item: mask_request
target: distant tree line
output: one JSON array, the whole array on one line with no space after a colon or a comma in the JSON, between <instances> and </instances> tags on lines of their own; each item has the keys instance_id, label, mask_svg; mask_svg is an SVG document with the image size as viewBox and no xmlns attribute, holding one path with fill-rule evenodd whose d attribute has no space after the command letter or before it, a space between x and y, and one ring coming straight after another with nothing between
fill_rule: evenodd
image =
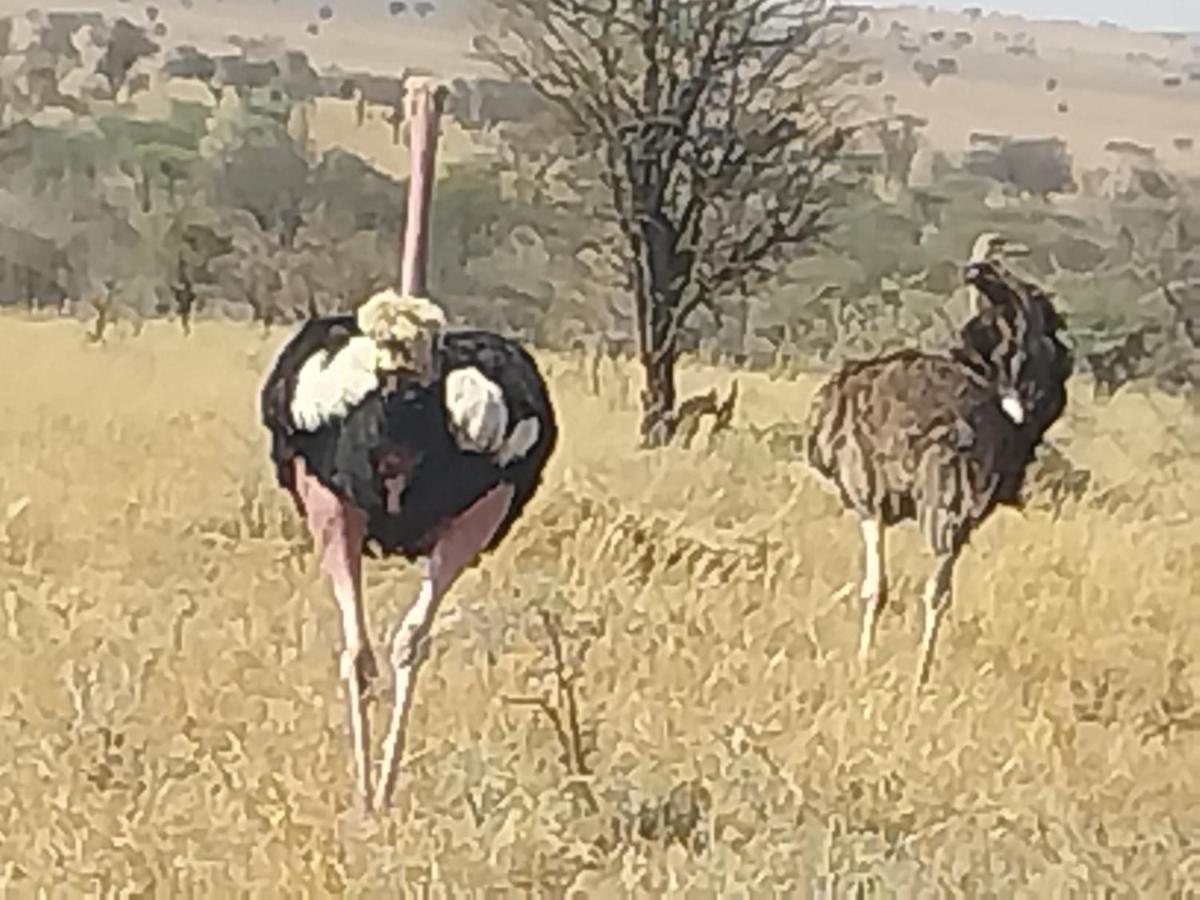
<instances>
[{"instance_id":1,"label":"distant tree line","mask_svg":"<svg viewBox=\"0 0 1200 900\"><path fill-rule=\"evenodd\" d=\"M1144 148L1115 147L1112 171L1078 172L1062 144L980 134L964 159L936 154L923 179L912 174L923 121L896 113L842 136L813 122L809 147L837 149L820 163L820 227L769 245L753 260L734 254L739 227L758 235L781 210L756 204L754 191L805 170L803 158L773 155L802 132L772 132L770 117L720 121L718 103L705 107L711 128L675 146L685 155L756 140L767 169L705 170L690 156L679 193L669 193L657 214L675 229L687 221L690 195L712 207L693 246L676 242L674 260L639 231L645 218L615 216L601 133L564 124L565 108L526 80L522 88L496 78L452 84L450 115L478 141L479 157L452 167L437 191L432 283L453 314L554 347L599 346L646 361L648 326L671 339L671 352L758 368L816 367L904 342L935 343L949 336L962 314L959 265L978 232L999 229L1032 247L1028 273L1064 297L1072 343L1106 391L1143 376L1192 395L1200 378L1200 184L1167 170ZM405 79L377 79L364 73L316 72L303 54L269 42L240 41L228 58L163 47L139 25L58 13L0 22L0 304L75 314L88 320L98 340L114 322L166 315L188 330L206 316L225 316L270 325L351 305L395 275L406 185L343 149L315 154L306 128L318 98L335 97L401 111ZM610 144L640 163L617 168L627 198L654 198L653 166L672 161L667 132L642 129L635 142ZM200 80L222 98L219 104L170 101L167 114L152 120L135 115L130 103L162 77ZM700 252L703 262L684 293L667 274ZM591 104L590 84L581 81L564 94L570 104ZM641 259L651 277L639 289L628 265ZM758 219L731 219L746 196ZM655 325L653 308L672 313Z\"/></svg>"}]
</instances>

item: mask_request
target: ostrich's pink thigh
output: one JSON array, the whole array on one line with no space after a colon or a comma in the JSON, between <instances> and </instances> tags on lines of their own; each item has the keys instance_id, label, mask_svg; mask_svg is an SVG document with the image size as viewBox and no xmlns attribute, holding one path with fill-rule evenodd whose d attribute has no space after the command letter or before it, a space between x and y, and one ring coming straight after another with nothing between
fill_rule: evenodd
<instances>
[{"instance_id":1,"label":"ostrich's pink thigh","mask_svg":"<svg viewBox=\"0 0 1200 900\"><path fill-rule=\"evenodd\" d=\"M483 548L490 541L509 510L514 491L510 484L500 484L478 500L447 527L440 536L431 555L430 572L435 594L439 596L447 590L459 574L475 560Z\"/></svg>"}]
</instances>

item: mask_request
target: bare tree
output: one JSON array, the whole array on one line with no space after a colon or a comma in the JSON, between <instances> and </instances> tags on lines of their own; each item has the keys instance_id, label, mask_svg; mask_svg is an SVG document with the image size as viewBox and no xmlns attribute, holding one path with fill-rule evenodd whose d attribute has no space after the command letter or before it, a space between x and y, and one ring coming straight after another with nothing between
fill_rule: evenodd
<instances>
[{"instance_id":1,"label":"bare tree","mask_svg":"<svg viewBox=\"0 0 1200 900\"><path fill-rule=\"evenodd\" d=\"M514 78L528 83L559 110L583 159L597 161L607 209L622 236L622 269L633 298L638 352L645 374L641 436L646 447L670 442L676 427L675 364L682 332L695 312L703 308L719 319L721 299L746 292L772 274L781 258L824 233L831 178L849 131L838 123L847 97L837 87L855 68L824 0L802 0L787 4L764 0L488 0L498 17L475 42L480 55Z\"/></svg>"}]
</instances>

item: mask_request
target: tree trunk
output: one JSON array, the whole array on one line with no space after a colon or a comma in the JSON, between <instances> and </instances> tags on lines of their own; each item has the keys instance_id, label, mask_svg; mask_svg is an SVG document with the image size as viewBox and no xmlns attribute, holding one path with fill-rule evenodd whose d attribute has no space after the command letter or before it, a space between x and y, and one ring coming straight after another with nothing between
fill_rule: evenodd
<instances>
[{"instance_id":1,"label":"tree trunk","mask_svg":"<svg viewBox=\"0 0 1200 900\"><path fill-rule=\"evenodd\" d=\"M664 346L643 354L641 360L645 378L645 384L641 394L642 408L642 418L640 431L642 445L647 448L663 447L670 443L674 435L676 423L675 419L676 395L675 372L676 355L674 346Z\"/></svg>"},{"instance_id":2,"label":"tree trunk","mask_svg":"<svg viewBox=\"0 0 1200 900\"><path fill-rule=\"evenodd\" d=\"M152 206L151 177L144 164L137 169L139 177L135 183L140 203L141 212L145 213L150 213Z\"/></svg>"},{"instance_id":3,"label":"tree trunk","mask_svg":"<svg viewBox=\"0 0 1200 900\"><path fill-rule=\"evenodd\" d=\"M641 305L648 320L641 329L642 339L639 355L644 374L644 385L641 395L642 404L641 443L644 448L657 448L666 446L673 440L677 424L675 415L677 400L675 377L675 367L678 348L676 335L671 325L673 314L672 298L668 296L655 296L651 286L646 284L648 298Z\"/></svg>"},{"instance_id":4,"label":"tree trunk","mask_svg":"<svg viewBox=\"0 0 1200 900\"><path fill-rule=\"evenodd\" d=\"M397 101L390 114L388 120L392 128L392 143L397 146L399 145L401 136L401 127L404 121L403 109Z\"/></svg>"},{"instance_id":5,"label":"tree trunk","mask_svg":"<svg viewBox=\"0 0 1200 900\"><path fill-rule=\"evenodd\" d=\"M196 297L188 268L184 260L180 258L177 263L177 282L172 288L176 304L176 310L184 336L191 336L192 316L195 304Z\"/></svg>"},{"instance_id":6,"label":"tree trunk","mask_svg":"<svg viewBox=\"0 0 1200 900\"><path fill-rule=\"evenodd\" d=\"M678 285L682 261L675 249L675 231L661 216L643 221L635 251L640 258L640 277L637 281L639 326L639 354L645 377L642 399L641 443L644 448L665 447L673 439L676 426L675 413L676 402L675 365L678 348L674 320L679 302Z\"/></svg>"}]
</instances>

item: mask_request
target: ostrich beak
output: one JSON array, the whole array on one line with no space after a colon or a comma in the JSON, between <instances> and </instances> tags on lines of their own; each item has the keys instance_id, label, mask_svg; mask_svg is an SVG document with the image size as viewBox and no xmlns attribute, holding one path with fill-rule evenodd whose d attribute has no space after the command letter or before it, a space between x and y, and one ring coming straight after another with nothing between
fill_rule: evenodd
<instances>
[{"instance_id":1,"label":"ostrich beak","mask_svg":"<svg viewBox=\"0 0 1200 900\"><path fill-rule=\"evenodd\" d=\"M1031 254L1030 248L1026 245L1019 242L1006 240L1002 245L1002 252L1005 257L1015 258L1026 257Z\"/></svg>"}]
</instances>

